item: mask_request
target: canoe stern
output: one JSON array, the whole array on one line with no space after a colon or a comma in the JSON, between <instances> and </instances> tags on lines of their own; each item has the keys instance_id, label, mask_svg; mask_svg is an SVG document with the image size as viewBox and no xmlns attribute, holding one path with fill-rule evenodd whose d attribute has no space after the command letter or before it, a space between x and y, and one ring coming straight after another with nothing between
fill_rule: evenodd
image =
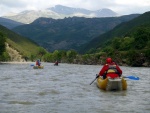
<instances>
[{"instance_id":1,"label":"canoe stern","mask_svg":"<svg viewBox=\"0 0 150 113\"><path fill-rule=\"evenodd\" d=\"M126 90L127 88L127 84L126 80L123 79L125 78L121 78L123 77L113 79L111 78L102 79L100 76L97 80L97 86L101 89L109 91L114 90Z\"/></svg>"}]
</instances>

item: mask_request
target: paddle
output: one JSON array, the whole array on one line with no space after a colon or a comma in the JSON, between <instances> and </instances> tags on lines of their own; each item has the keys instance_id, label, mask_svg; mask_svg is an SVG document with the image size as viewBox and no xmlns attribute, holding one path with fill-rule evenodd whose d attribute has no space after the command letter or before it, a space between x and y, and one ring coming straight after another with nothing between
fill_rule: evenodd
<instances>
[{"instance_id":1,"label":"paddle","mask_svg":"<svg viewBox=\"0 0 150 113\"><path fill-rule=\"evenodd\" d=\"M132 80L139 80L139 77L131 76L123 76L123 78L128 78Z\"/></svg>"},{"instance_id":2,"label":"paddle","mask_svg":"<svg viewBox=\"0 0 150 113\"><path fill-rule=\"evenodd\" d=\"M91 85L99 76L100 75L96 74L96 78L89 84Z\"/></svg>"},{"instance_id":3,"label":"paddle","mask_svg":"<svg viewBox=\"0 0 150 113\"><path fill-rule=\"evenodd\" d=\"M29 65L32 66L34 66L34 64Z\"/></svg>"}]
</instances>

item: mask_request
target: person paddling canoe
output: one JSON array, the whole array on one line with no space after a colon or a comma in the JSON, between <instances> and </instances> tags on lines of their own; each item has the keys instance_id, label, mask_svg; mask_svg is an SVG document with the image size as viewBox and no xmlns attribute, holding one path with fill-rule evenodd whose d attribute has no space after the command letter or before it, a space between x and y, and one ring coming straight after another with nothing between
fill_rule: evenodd
<instances>
[{"instance_id":1,"label":"person paddling canoe","mask_svg":"<svg viewBox=\"0 0 150 113\"><path fill-rule=\"evenodd\" d=\"M58 62L57 59L54 65L58 66Z\"/></svg>"},{"instance_id":2,"label":"person paddling canoe","mask_svg":"<svg viewBox=\"0 0 150 113\"><path fill-rule=\"evenodd\" d=\"M36 62L36 66L40 66L41 64L39 58Z\"/></svg>"},{"instance_id":3,"label":"person paddling canoe","mask_svg":"<svg viewBox=\"0 0 150 113\"><path fill-rule=\"evenodd\" d=\"M122 71L118 65L114 62L113 62L111 58L107 58L106 60L106 64L104 65L99 73L99 76L103 76L103 80L104 79L108 77L114 78L119 77L122 75Z\"/></svg>"}]
</instances>

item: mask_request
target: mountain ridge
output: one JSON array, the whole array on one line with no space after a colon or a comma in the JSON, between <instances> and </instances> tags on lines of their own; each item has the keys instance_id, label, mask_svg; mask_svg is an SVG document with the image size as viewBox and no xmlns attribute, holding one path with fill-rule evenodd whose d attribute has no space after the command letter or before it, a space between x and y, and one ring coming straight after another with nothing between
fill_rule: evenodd
<instances>
[{"instance_id":1,"label":"mountain ridge","mask_svg":"<svg viewBox=\"0 0 150 113\"><path fill-rule=\"evenodd\" d=\"M96 48L94 49L102 47L102 44L103 46L105 41L106 43L106 41L115 37L124 37L130 35L138 26L142 26L142 25L146 26L147 23L149 26L150 22L150 10L149 12L145 12L145 13L139 16L138 17L131 20L127 22L124 22L118 25L113 29L105 33L100 35L97 37L96 37L83 48L86 50L88 50L92 48Z\"/></svg>"},{"instance_id":2,"label":"mountain ridge","mask_svg":"<svg viewBox=\"0 0 150 113\"><path fill-rule=\"evenodd\" d=\"M0 24L10 29L11 29L17 26L23 25L23 23L17 22L13 20L1 17L0 18Z\"/></svg>"},{"instance_id":3,"label":"mountain ridge","mask_svg":"<svg viewBox=\"0 0 150 113\"><path fill-rule=\"evenodd\" d=\"M92 11L84 9L78 8L69 7L60 5L57 5L55 6L56 8L53 7L47 8L43 10L34 11L32 10L28 11L30 10L24 11L22 12L17 15L9 16L3 16L3 18L11 19L15 21L23 23L28 24L32 22L38 18L40 17L44 17L56 19L62 19L66 17L74 17L72 16L83 17L89 18L98 17L114 17L119 15L115 12L109 9L101 9L96 11ZM62 9L63 7L63 11ZM66 12L63 12L64 11Z\"/></svg>"},{"instance_id":4,"label":"mountain ridge","mask_svg":"<svg viewBox=\"0 0 150 113\"><path fill-rule=\"evenodd\" d=\"M116 17L97 18L93 18L75 17L71 17L63 19L59 19L57 20L50 18L40 18L36 20L30 24L21 26L19 26L13 29L15 32L20 34L33 40L40 45L50 51L62 49L66 50L71 49L79 50L81 45L82 45L88 42L94 38L112 29L117 25L123 22L128 21L140 15L126 15L128 16Z\"/></svg>"},{"instance_id":5,"label":"mountain ridge","mask_svg":"<svg viewBox=\"0 0 150 113\"><path fill-rule=\"evenodd\" d=\"M118 14L113 11L109 9L105 8L93 11L82 8L75 8L59 5L54 6L56 7L47 8L55 12L67 15L78 13L81 13L89 15L93 13L95 16L96 17L112 17L117 15Z\"/></svg>"}]
</instances>

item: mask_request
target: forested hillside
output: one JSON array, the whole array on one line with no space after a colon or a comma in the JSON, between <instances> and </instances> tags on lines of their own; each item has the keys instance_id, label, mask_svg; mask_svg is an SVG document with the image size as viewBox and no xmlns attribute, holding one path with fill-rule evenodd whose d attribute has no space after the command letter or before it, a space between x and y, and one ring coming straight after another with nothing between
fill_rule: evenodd
<instances>
[{"instance_id":1,"label":"forested hillside","mask_svg":"<svg viewBox=\"0 0 150 113\"><path fill-rule=\"evenodd\" d=\"M5 51L5 42L6 40L3 34L0 32L0 62L3 58L3 54Z\"/></svg>"},{"instance_id":2,"label":"forested hillside","mask_svg":"<svg viewBox=\"0 0 150 113\"><path fill-rule=\"evenodd\" d=\"M15 33L10 30L9 30L3 26L0 25L0 62L9 61L15 61L19 62L26 61L34 61L38 59L45 62L55 62L57 59L59 62L72 63L77 63L73 61L77 58L78 54L76 51L72 50L65 51L63 50L60 51L56 50L52 53L50 53L44 49L45 48L39 46L35 43L27 38L21 36Z\"/></svg>"},{"instance_id":3,"label":"forested hillside","mask_svg":"<svg viewBox=\"0 0 150 113\"><path fill-rule=\"evenodd\" d=\"M82 54L77 53L77 51L71 49L71 48L67 51L62 48L62 50L56 50L52 53L46 51L44 48L40 47L26 38L22 37L19 35L9 30L2 26L0 26L0 32L2 33L0 36L4 38L1 38L3 43L6 39L7 43L15 49L20 52L24 58L28 58L31 60L39 58L46 62L53 62L56 60L60 61L59 62L83 64L104 64L107 57L112 57L114 61L120 65L137 66L145 66L149 67L150 65L150 16L150 12L146 12L138 17L127 22L122 23L117 26L113 29L107 32L92 40L86 47L81 50L81 52L86 51L86 53ZM42 31L46 30L49 25L49 24L53 26L54 29L47 29L51 32L54 31L52 32L62 31L58 28L63 24L57 23L54 22L57 20L49 19L43 19L45 20L41 19L35 21L35 22L28 26L24 30L22 26L21 28L23 33L28 28L29 31L33 29L34 29L31 33L30 35L33 36L38 32L42 33L40 28L42 25ZM65 32L63 30L62 34L57 34L61 36L64 32L66 35L70 34L70 32ZM58 38L58 41L63 40L61 39L66 40L64 36ZM70 28L66 28L63 26L62 28L67 31ZM6 48L0 49L2 50L4 54L5 49ZM2 42L1 44L0 42L0 46L4 46ZM43 39L38 41L46 41L42 38ZM81 33L82 29L79 29L80 33ZM38 36L45 36L42 34ZM56 42L57 46L60 44ZM72 20L73 22L72 18L67 18ZM76 25L75 23L72 25ZM78 40L81 38L77 38Z\"/></svg>"},{"instance_id":4,"label":"forested hillside","mask_svg":"<svg viewBox=\"0 0 150 113\"><path fill-rule=\"evenodd\" d=\"M147 12L145 13L140 16L136 18L131 20L132 21L124 22L118 25L113 29L108 32L105 33L95 38L86 45L84 49L83 47L84 50L88 50L92 48L95 48L102 47L103 44L110 39L117 37L118 37L122 38L121 37L125 38L124 37L133 35L133 34L137 29L139 27L149 27L150 21L150 12Z\"/></svg>"},{"instance_id":5,"label":"forested hillside","mask_svg":"<svg viewBox=\"0 0 150 113\"><path fill-rule=\"evenodd\" d=\"M79 51L82 46L83 45L87 43L97 36L106 32L112 29L117 25L123 22L128 21L140 15L127 15L125 16L118 17L96 18L89 18L77 17L61 19L55 20L56 19L46 18L40 18L36 20L32 23L28 25L25 25L19 26L14 29L13 30L17 33L21 34L21 35L29 38L33 40L43 47L52 52L52 51L57 50L68 50L73 49Z\"/></svg>"},{"instance_id":6,"label":"forested hillside","mask_svg":"<svg viewBox=\"0 0 150 113\"><path fill-rule=\"evenodd\" d=\"M142 66L142 65L146 66L150 65L150 12L147 12L142 15L128 22L123 23L117 26L112 30L102 35L101 35L93 40L87 45L86 44L86 49L88 48L92 48L87 52L90 53L97 53L102 57L106 57L110 56L114 58L117 62L124 64L127 64L133 66Z\"/></svg>"}]
</instances>

